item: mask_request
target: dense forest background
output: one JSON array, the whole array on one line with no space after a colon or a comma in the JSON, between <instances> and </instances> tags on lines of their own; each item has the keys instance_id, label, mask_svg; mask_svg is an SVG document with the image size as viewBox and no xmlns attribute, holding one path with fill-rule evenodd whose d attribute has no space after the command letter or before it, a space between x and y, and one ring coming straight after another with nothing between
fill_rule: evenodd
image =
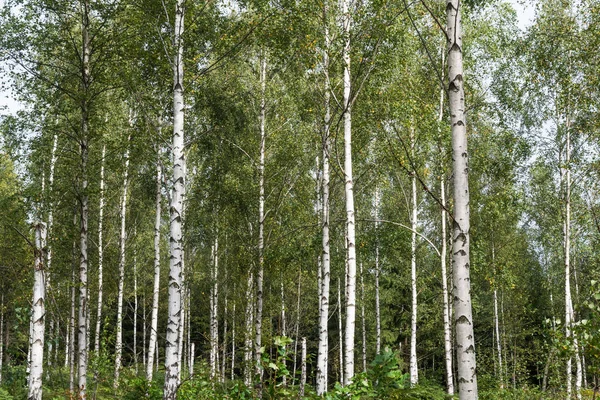
<instances>
[{"instance_id":1,"label":"dense forest background","mask_svg":"<svg viewBox=\"0 0 600 400\"><path fill-rule=\"evenodd\" d=\"M46 398L140 399L289 398L442 398L455 394L462 399L596 398L600 369L600 214L599 175L600 1L537 0L533 23L523 32L512 4L502 0L440 1L335 1L6 0L0 13L0 57L4 65L3 84L24 107L18 112L0 115L0 399L37 399ZM469 165L470 223L466 268L469 290L476 369L475 392L468 394L457 359L464 343L456 328L465 323L452 306L462 301L452 280L458 222L455 216L456 175L453 171L452 90L452 50L462 58ZM448 32L461 32L448 15L461 8L463 45Z\"/></svg>"}]
</instances>

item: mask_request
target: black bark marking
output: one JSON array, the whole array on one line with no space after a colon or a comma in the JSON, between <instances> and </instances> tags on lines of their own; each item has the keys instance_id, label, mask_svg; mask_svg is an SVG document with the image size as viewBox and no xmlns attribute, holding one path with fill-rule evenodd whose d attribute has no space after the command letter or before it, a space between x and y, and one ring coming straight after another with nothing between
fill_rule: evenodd
<instances>
[{"instance_id":1,"label":"black bark marking","mask_svg":"<svg viewBox=\"0 0 600 400\"><path fill-rule=\"evenodd\" d=\"M470 325L471 323L467 317L463 315L461 315L456 321L457 324L468 324Z\"/></svg>"}]
</instances>

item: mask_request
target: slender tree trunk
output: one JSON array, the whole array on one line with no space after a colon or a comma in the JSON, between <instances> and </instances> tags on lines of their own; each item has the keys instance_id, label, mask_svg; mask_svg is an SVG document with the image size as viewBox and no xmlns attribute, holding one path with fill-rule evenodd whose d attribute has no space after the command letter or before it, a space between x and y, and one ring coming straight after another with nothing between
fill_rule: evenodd
<instances>
[{"instance_id":1,"label":"slender tree trunk","mask_svg":"<svg viewBox=\"0 0 600 400\"><path fill-rule=\"evenodd\" d=\"M564 261L565 277L565 337L569 339L572 335L571 327L572 323L572 311L571 313L572 304L570 278L571 273L570 268L570 206L571 208L570 199L570 137L568 123L567 124L567 132L565 156L565 171L562 177L565 182L565 220L563 224L564 242L564 253L565 257ZM572 396L572 356L567 359L566 370L567 397L569 400Z\"/></svg>"},{"instance_id":2,"label":"slender tree trunk","mask_svg":"<svg viewBox=\"0 0 600 400\"><path fill-rule=\"evenodd\" d=\"M48 203L48 224L44 246L46 249L46 290L48 296L50 294L51 286L52 249L52 242L53 214L53 203L51 199ZM54 133L50 164L49 179L49 188L50 196L52 196L54 179L54 174L57 157L56 153L58 142L58 135ZM48 354L47 359L48 367L52 367L52 355L54 340L57 336L54 328L55 324L54 319L50 320L50 325L48 345ZM46 376L48 377L50 368L47 369Z\"/></svg>"},{"instance_id":3,"label":"slender tree trunk","mask_svg":"<svg viewBox=\"0 0 600 400\"><path fill-rule=\"evenodd\" d=\"M211 379L215 379L218 368L217 364L218 342L218 256L218 239L216 236L212 248L213 264L211 270L211 281L212 285L211 289L210 304L211 309L210 312L210 342L211 344L210 357Z\"/></svg>"},{"instance_id":4,"label":"slender tree trunk","mask_svg":"<svg viewBox=\"0 0 600 400\"><path fill-rule=\"evenodd\" d=\"M146 349L147 349L146 345L147 345L146 341L147 337L147 324L146 301L146 292L144 287L142 302L143 324L142 352L142 357L143 357L142 361L143 365L145 371L147 363L147 354Z\"/></svg>"},{"instance_id":5,"label":"slender tree trunk","mask_svg":"<svg viewBox=\"0 0 600 400\"><path fill-rule=\"evenodd\" d=\"M80 266L78 330L78 394L80 398L85 400L87 396L88 338L87 320L88 314L88 221L88 182L87 169L88 159L89 117L88 91L91 83L90 65L91 45L89 30L90 23L89 16L89 5L88 0L83 0L82 21L81 27L82 31L82 82L84 94L81 104L81 131L80 150L81 162L80 233Z\"/></svg>"},{"instance_id":6,"label":"slender tree trunk","mask_svg":"<svg viewBox=\"0 0 600 400\"><path fill-rule=\"evenodd\" d=\"M231 346L231 380L234 380L235 376L235 362L236 354L235 350L236 338L236 317L235 319L236 314L235 310L236 306L236 302L234 301L233 305L232 314L232 323ZM234 286L234 293L236 292L235 289L235 283Z\"/></svg>"},{"instance_id":7,"label":"slender tree trunk","mask_svg":"<svg viewBox=\"0 0 600 400\"><path fill-rule=\"evenodd\" d=\"M300 392L300 397L301 399L304 395L307 376L307 367L306 358L307 354L306 337L302 337L302 344L301 369Z\"/></svg>"},{"instance_id":8,"label":"slender tree trunk","mask_svg":"<svg viewBox=\"0 0 600 400\"><path fill-rule=\"evenodd\" d=\"M102 154L100 176L100 194L98 232L98 298L96 320L95 341L94 339L95 345L94 350L98 358L100 352L101 334L102 307L103 303L103 224L105 181L105 167L106 145L103 145Z\"/></svg>"},{"instance_id":9,"label":"slender tree trunk","mask_svg":"<svg viewBox=\"0 0 600 400\"><path fill-rule=\"evenodd\" d=\"M184 343L186 320L188 309L186 305L187 303L187 293L185 283L185 266L183 266L182 271L182 289L180 321L177 343L178 349L178 359L177 361L179 366L178 385L180 385L181 381L184 371L185 364L183 361Z\"/></svg>"},{"instance_id":10,"label":"slender tree trunk","mask_svg":"<svg viewBox=\"0 0 600 400\"><path fill-rule=\"evenodd\" d=\"M380 196L379 188L375 188L375 202L374 206L375 210L375 233L376 237L375 260L375 303L376 325L376 354L379 355L381 351L381 320L380 297L380 286L379 282L380 274L379 243L379 236L378 232L379 224L378 220L379 218Z\"/></svg>"},{"instance_id":11,"label":"slender tree trunk","mask_svg":"<svg viewBox=\"0 0 600 400\"><path fill-rule=\"evenodd\" d=\"M366 372L367 368L367 354L366 331L365 308L365 291L364 280L363 267L361 262L360 267L361 293L361 317L362 339L362 352L363 372Z\"/></svg>"},{"instance_id":12,"label":"slender tree trunk","mask_svg":"<svg viewBox=\"0 0 600 400\"><path fill-rule=\"evenodd\" d=\"M324 1L323 18L325 42L325 48L323 54L324 86L324 107L325 111L322 135L322 157L323 161L322 170L322 214L321 218L322 230L322 244L321 267L319 274L321 278L319 290L320 297L319 318L319 338L317 362L317 394L322 395L326 392L328 384L328 354L329 350L328 335L330 276L329 213L330 168L329 163L330 157L329 153L330 139L330 101L329 56L330 38L328 20L328 13L329 9L327 0Z\"/></svg>"},{"instance_id":13,"label":"slender tree trunk","mask_svg":"<svg viewBox=\"0 0 600 400\"><path fill-rule=\"evenodd\" d=\"M412 231L411 248L411 295L412 299L411 316L410 360L410 385L413 387L418 384L417 341L417 314L418 310L417 295L417 281L416 258L417 242L418 212L416 175L417 171L412 171L412 210L411 227ZM411 156L414 161L415 155L415 133L414 128L411 128L410 138L411 152Z\"/></svg>"},{"instance_id":14,"label":"slender tree trunk","mask_svg":"<svg viewBox=\"0 0 600 400\"><path fill-rule=\"evenodd\" d=\"M226 370L227 358L227 342L228 320L228 306L227 295L225 295L224 300L224 304L223 327L223 343L222 360L221 375L220 377L221 383L225 383Z\"/></svg>"},{"instance_id":15,"label":"slender tree trunk","mask_svg":"<svg viewBox=\"0 0 600 400\"><path fill-rule=\"evenodd\" d=\"M343 386L344 378L344 357L343 336L342 313L341 303L342 305L341 298L341 286L340 280L338 277L338 291L337 295L338 319L339 343L339 354L340 382Z\"/></svg>"},{"instance_id":16,"label":"slender tree trunk","mask_svg":"<svg viewBox=\"0 0 600 400\"><path fill-rule=\"evenodd\" d=\"M138 301L138 296L137 273L137 257L134 244L133 272L134 288L134 295L133 330L133 346L134 368L137 376L138 370L138 363L137 340L137 327ZM135 228L134 230L134 238L137 236Z\"/></svg>"},{"instance_id":17,"label":"slender tree trunk","mask_svg":"<svg viewBox=\"0 0 600 400\"><path fill-rule=\"evenodd\" d=\"M302 270L300 268L299 271L298 279L297 300L295 329L294 352L294 358L292 380L292 385L295 385L296 380L297 364L297 350L299 335L300 311L301 289L301 274Z\"/></svg>"},{"instance_id":18,"label":"slender tree trunk","mask_svg":"<svg viewBox=\"0 0 600 400\"><path fill-rule=\"evenodd\" d=\"M126 253L126 222L127 200L129 180L129 149L130 135L124 157L124 166L123 189L121 198L120 211L121 216L120 237L119 266L119 273L117 303L117 316L116 337L115 352L114 385L115 389L119 384L119 379L122 362L123 334L123 308L124 286L125 275Z\"/></svg>"},{"instance_id":19,"label":"slender tree trunk","mask_svg":"<svg viewBox=\"0 0 600 400\"><path fill-rule=\"evenodd\" d=\"M497 345L498 363L498 370L500 385L500 389L504 389L504 379L502 359L502 348L500 338L499 318L498 313L498 304L497 289L494 289L494 312L495 332Z\"/></svg>"},{"instance_id":20,"label":"slender tree trunk","mask_svg":"<svg viewBox=\"0 0 600 400\"><path fill-rule=\"evenodd\" d=\"M76 269L75 261L76 243L74 240L73 247L74 259L73 261L71 283L71 304L68 334L68 341L67 346L68 350L66 353L65 362L69 367L69 389L71 394L75 394L75 344L76 298L76 280L75 267ZM76 215L74 215L74 219L76 220Z\"/></svg>"},{"instance_id":21,"label":"slender tree trunk","mask_svg":"<svg viewBox=\"0 0 600 400\"><path fill-rule=\"evenodd\" d=\"M260 130L260 150L259 173L259 220L258 255L258 268L256 280L256 304L255 327L255 373L258 377L260 385L257 397L262 398L262 384L263 370L261 364L262 330L263 296L264 253L264 225L265 187L265 147L266 135L265 131L266 107L266 71L267 67L266 54L263 53L261 59L260 75L261 97L260 114L259 118Z\"/></svg>"},{"instance_id":22,"label":"slender tree trunk","mask_svg":"<svg viewBox=\"0 0 600 400\"><path fill-rule=\"evenodd\" d=\"M280 286L281 290L281 334L284 338L287 336L286 326L285 303L284 290L283 275L281 278L281 282ZM287 359L286 361L287 353L287 345L284 345L283 348L284 352L284 356L282 362L287 371ZM284 387L287 386L287 378L285 374L282 378L282 383Z\"/></svg>"},{"instance_id":23,"label":"slender tree trunk","mask_svg":"<svg viewBox=\"0 0 600 400\"><path fill-rule=\"evenodd\" d=\"M33 298L33 308L32 313L33 327L31 340L31 367L29 379L28 400L42 400L43 361L44 355L45 325L45 300L46 292L44 266L44 245L46 241L46 225L40 221L35 227L35 254L34 275Z\"/></svg>"},{"instance_id":24,"label":"slender tree trunk","mask_svg":"<svg viewBox=\"0 0 600 400\"><path fill-rule=\"evenodd\" d=\"M157 344L158 322L159 297L160 285L160 235L161 221L162 199L162 166L160 160L160 149L157 149L156 187L155 208L154 241L154 275L153 296L151 320L150 335L148 350L148 359L146 367L146 377L149 383L153 378L153 374L154 358L158 359L158 355L156 352ZM159 126L159 134L160 132L160 124Z\"/></svg>"},{"instance_id":25,"label":"slender tree trunk","mask_svg":"<svg viewBox=\"0 0 600 400\"><path fill-rule=\"evenodd\" d=\"M442 207L441 216L442 233L441 248L441 261L443 308L444 334L444 342L446 377L447 392L450 396L454 394L454 379L452 353L453 355L452 342L452 338L450 318L450 311L447 270L446 262L447 256L447 237L446 214L445 208L446 206L446 198L443 174L440 180L440 185Z\"/></svg>"},{"instance_id":26,"label":"slender tree trunk","mask_svg":"<svg viewBox=\"0 0 600 400\"><path fill-rule=\"evenodd\" d=\"M189 375L191 378L194 374L195 351L195 343L192 342L190 345L190 351L189 349L190 354L188 356L189 367L188 368Z\"/></svg>"},{"instance_id":27,"label":"slender tree trunk","mask_svg":"<svg viewBox=\"0 0 600 400\"><path fill-rule=\"evenodd\" d=\"M250 387L252 383L252 375L254 366L252 364L253 357L252 356L252 339L253 305L253 296L252 298L254 276L252 272L250 272L248 278L246 294L247 304L246 302L245 319L245 339L244 346L244 381L246 386Z\"/></svg>"},{"instance_id":28,"label":"slender tree trunk","mask_svg":"<svg viewBox=\"0 0 600 400\"><path fill-rule=\"evenodd\" d=\"M460 400L478 399L475 348L470 287L470 263L469 259L470 237L470 224L468 170L468 160L463 80L462 39L461 21L459 5L460 0L446 0L447 17L448 61L448 74L449 84L448 91L451 120L453 159L454 197L454 208L453 257L454 313L456 332L456 345L458 373L459 395Z\"/></svg>"},{"instance_id":29,"label":"slender tree trunk","mask_svg":"<svg viewBox=\"0 0 600 400\"><path fill-rule=\"evenodd\" d=\"M344 45L342 54L344 67L343 79L344 135L344 173L346 206L347 248L347 262L348 266L347 281L345 348L345 366L344 385L350 384L354 375L354 355L356 299L356 264L354 198L353 191L352 155L351 100L351 87L350 64L351 13L348 0L342 0L343 39Z\"/></svg>"},{"instance_id":30,"label":"slender tree trunk","mask_svg":"<svg viewBox=\"0 0 600 400\"><path fill-rule=\"evenodd\" d=\"M177 0L175 18L174 42L176 51L173 68L174 72L173 127L172 157L173 161L173 187L170 208L170 265L168 289L168 319L166 341L164 400L175 400L177 396L178 379L180 375L180 370L178 348L178 339L180 328L180 317L182 310L181 297L183 265L183 202L185 194L184 118L183 60L184 4L184 0Z\"/></svg>"}]
</instances>

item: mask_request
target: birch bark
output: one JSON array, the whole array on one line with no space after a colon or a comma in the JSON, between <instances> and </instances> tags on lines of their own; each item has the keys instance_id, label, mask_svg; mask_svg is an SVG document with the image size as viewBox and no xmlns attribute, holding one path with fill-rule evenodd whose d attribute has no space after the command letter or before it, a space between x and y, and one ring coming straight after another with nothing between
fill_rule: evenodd
<instances>
[{"instance_id":1,"label":"birch bark","mask_svg":"<svg viewBox=\"0 0 600 400\"><path fill-rule=\"evenodd\" d=\"M215 379L217 371L218 335L218 262L219 258L218 251L218 238L215 238L212 248L213 262L211 270L211 281L212 283L210 301L210 345L211 343L210 357L211 379Z\"/></svg>"},{"instance_id":2,"label":"birch bark","mask_svg":"<svg viewBox=\"0 0 600 400\"><path fill-rule=\"evenodd\" d=\"M343 36L344 45L342 54L344 69L343 75L344 139L344 169L347 237L347 263L348 267L347 284L345 339L345 366L344 385L350 384L354 375L354 353L356 306L356 260L355 237L355 217L353 187L352 158L351 94L350 58L351 22L351 13L349 7L349 0L341 0L342 12Z\"/></svg>"},{"instance_id":3,"label":"birch bark","mask_svg":"<svg viewBox=\"0 0 600 400\"><path fill-rule=\"evenodd\" d=\"M29 379L28 400L42 400L43 360L44 356L45 324L45 301L46 289L44 265L44 245L46 241L46 225L40 222L35 225L35 253L34 276L32 317L33 325L31 341L31 367Z\"/></svg>"},{"instance_id":4,"label":"birch bark","mask_svg":"<svg viewBox=\"0 0 600 400\"><path fill-rule=\"evenodd\" d=\"M453 258L454 313L456 333L457 370L458 374L459 396L461 400L474 399L478 397L477 385L475 347L470 288L470 267L469 254L470 238L468 168L468 160L463 81L462 38L460 8L460 0L446 0L447 26L448 77L449 81L448 91L451 122L454 189L454 217L452 258Z\"/></svg>"},{"instance_id":5,"label":"birch bark","mask_svg":"<svg viewBox=\"0 0 600 400\"><path fill-rule=\"evenodd\" d=\"M122 333L123 325L123 308L124 286L125 273L126 253L126 219L127 201L129 178L128 174L129 166L129 144L131 136L128 136L127 147L124 157L124 165L123 190L121 198L120 211L121 222L120 231L119 269L117 312L116 341L115 348L114 387L118 387L119 383L120 370L122 365L122 357L123 337Z\"/></svg>"},{"instance_id":6,"label":"birch bark","mask_svg":"<svg viewBox=\"0 0 600 400\"><path fill-rule=\"evenodd\" d=\"M256 304L255 327L255 373L258 377L260 384L262 385L263 370L261 366L262 326L263 300L264 249L264 233L265 179L265 147L266 135L265 131L266 107L266 73L267 65L266 54L262 54L261 60L260 75L261 96L259 121L260 127L260 140L259 181L259 213L258 260L258 269L256 279ZM259 398L262 396L260 387L258 393Z\"/></svg>"},{"instance_id":7,"label":"birch bark","mask_svg":"<svg viewBox=\"0 0 600 400\"><path fill-rule=\"evenodd\" d=\"M418 305L417 300L417 280L416 261L417 239L418 213L416 175L416 171L412 171L412 188L411 192L412 196L412 209L411 228L412 232L411 245L411 297L412 301L411 314L411 327L410 350L410 384L412 388L418 384L418 376L417 353L416 349L417 341L417 309ZM415 155L415 133L414 128L411 128L410 139L411 153L411 157L414 161Z\"/></svg>"},{"instance_id":8,"label":"birch bark","mask_svg":"<svg viewBox=\"0 0 600 400\"><path fill-rule=\"evenodd\" d=\"M183 200L185 193L184 119L183 62L184 0L177 0L175 13L174 42L176 51L173 66L174 71L173 120L173 138L172 147L173 169L173 188L170 207L170 265L168 289L168 319L166 341L164 400L175 400L177 396L178 379L180 374L178 347L178 339L180 328L182 276L183 262Z\"/></svg>"},{"instance_id":9,"label":"birch bark","mask_svg":"<svg viewBox=\"0 0 600 400\"><path fill-rule=\"evenodd\" d=\"M97 357L100 351L101 327L102 314L103 296L103 224L105 181L105 167L106 145L103 145L102 154L100 176L100 191L98 233L98 298L96 320L95 338L94 342L95 342L94 350Z\"/></svg>"},{"instance_id":10,"label":"birch bark","mask_svg":"<svg viewBox=\"0 0 600 400\"><path fill-rule=\"evenodd\" d=\"M375 210L374 214L375 214L376 245L375 252L375 303L376 325L376 354L379 355L381 351L381 321L380 298L380 287L379 283L380 275L379 244L379 236L378 232L379 222L378 223L379 218L380 196L379 188L375 188L375 202L374 206Z\"/></svg>"},{"instance_id":11,"label":"birch bark","mask_svg":"<svg viewBox=\"0 0 600 400\"><path fill-rule=\"evenodd\" d=\"M329 229L329 199L330 173L329 169L330 121L330 103L329 56L330 39L328 21L328 1L324 0L323 17L325 44L323 55L324 85L324 121L322 135L322 157L323 161L322 170L322 245L321 270L319 275L321 279L319 291L320 297L319 320L319 338L317 362L317 394L322 395L326 392L328 383L328 353L329 349L328 338L329 303L330 285L330 262Z\"/></svg>"},{"instance_id":12,"label":"birch bark","mask_svg":"<svg viewBox=\"0 0 600 400\"><path fill-rule=\"evenodd\" d=\"M158 355L155 351L157 346L158 320L159 297L160 287L160 232L161 222L162 200L162 166L160 160L160 149L157 149L156 186L155 209L154 240L154 273L153 296L150 333L148 348L148 361L146 367L146 376L148 381L151 382L153 377L155 355L158 360ZM159 125L159 134L160 132L160 123Z\"/></svg>"}]
</instances>

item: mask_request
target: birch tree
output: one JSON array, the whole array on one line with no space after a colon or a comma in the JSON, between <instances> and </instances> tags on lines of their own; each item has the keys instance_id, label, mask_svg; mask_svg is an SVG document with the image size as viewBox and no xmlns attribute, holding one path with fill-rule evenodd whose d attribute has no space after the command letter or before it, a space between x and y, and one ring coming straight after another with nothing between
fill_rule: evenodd
<instances>
[{"instance_id":1,"label":"birch tree","mask_svg":"<svg viewBox=\"0 0 600 400\"><path fill-rule=\"evenodd\" d=\"M168 288L168 320L166 338L164 400L175 400L177 396L178 381L180 373L178 346L178 336L180 329L180 317L182 310L182 299L183 239L183 203L185 192L184 119L183 57L184 9L184 0L178 0L176 4L174 27L174 45L175 53L173 65L174 78L173 89L173 136L172 147L173 171L173 187L170 208L170 247L169 251L170 265Z\"/></svg>"},{"instance_id":2,"label":"birch tree","mask_svg":"<svg viewBox=\"0 0 600 400\"><path fill-rule=\"evenodd\" d=\"M45 317L46 287L44 266L45 248L43 247L46 240L46 224L40 222L35 225L35 253L34 276L32 317L33 325L31 343L31 368L29 380L28 400L42 400L42 395L43 364L44 354L45 328Z\"/></svg>"},{"instance_id":3,"label":"birch tree","mask_svg":"<svg viewBox=\"0 0 600 400\"><path fill-rule=\"evenodd\" d=\"M470 251L470 224L467 144L465 112L462 32L460 7L461 3L457 0L446 0L446 6L447 18L446 22L449 108L451 118L453 173L454 187L453 238L452 254L453 272L454 316L455 320L458 382L459 396L461 400L478 399L476 370L475 347L471 298L469 249Z\"/></svg>"}]
</instances>

